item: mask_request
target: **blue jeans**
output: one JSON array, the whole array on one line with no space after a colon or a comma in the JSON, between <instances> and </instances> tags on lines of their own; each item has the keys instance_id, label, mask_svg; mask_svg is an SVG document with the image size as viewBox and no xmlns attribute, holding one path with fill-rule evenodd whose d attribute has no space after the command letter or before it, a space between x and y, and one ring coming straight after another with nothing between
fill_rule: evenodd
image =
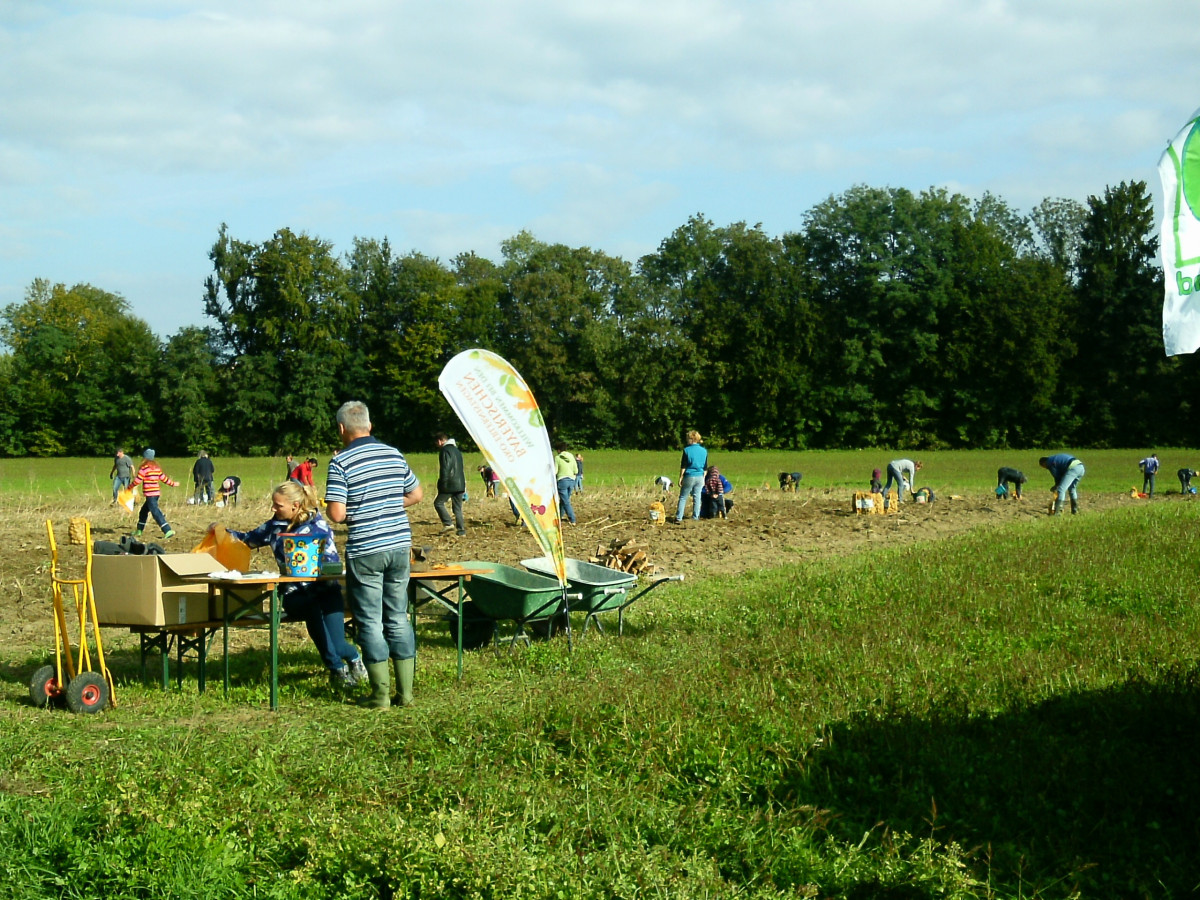
<instances>
[{"instance_id":1,"label":"blue jeans","mask_svg":"<svg viewBox=\"0 0 1200 900\"><path fill-rule=\"evenodd\" d=\"M564 515L571 524L576 524L576 516L570 500L570 496L573 490L575 482L575 477L566 477L557 480L557 491L559 500L560 514Z\"/></svg>"},{"instance_id":2,"label":"blue jeans","mask_svg":"<svg viewBox=\"0 0 1200 900\"><path fill-rule=\"evenodd\" d=\"M410 546L354 558L347 560L347 586L352 611L358 627L358 640L365 663L375 663L395 659L414 658L416 653L415 635L408 611L407 589L410 570Z\"/></svg>"},{"instance_id":3,"label":"blue jeans","mask_svg":"<svg viewBox=\"0 0 1200 900\"><path fill-rule=\"evenodd\" d=\"M113 481L113 502L117 501L120 490L127 488L131 482L131 478L127 478L119 476L114 476Z\"/></svg>"},{"instance_id":4,"label":"blue jeans","mask_svg":"<svg viewBox=\"0 0 1200 900\"><path fill-rule=\"evenodd\" d=\"M1072 500L1078 500L1077 487L1078 483L1085 474L1085 470L1081 461L1076 460L1071 463L1063 477L1056 487L1058 502L1064 502L1068 493Z\"/></svg>"},{"instance_id":5,"label":"blue jeans","mask_svg":"<svg viewBox=\"0 0 1200 900\"><path fill-rule=\"evenodd\" d=\"M887 498L894 481L897 488L897 502L902 504L904 491L903 488L904 481L902 473L890 464L887 466L887 481L883 493L885 500L885 509L887 506Z\"/></svg>"},{"instance_id":6,"label":"blue jeans","mask_svg":"<svg viewBox=\"0 0 1200 900\"><path fill-rule=\"evenodd\" d=\"M1144 472L1143 488L1143 492L1148 492L1148 497L1153 497L1156 479L1156 473L1150 472Z\"/></svg>"},{"instance_id":7,"label":"blue jeans","mask_svg":"<svg viewBox=\"0 0 1200 900\"><path fill-rule=\"evenodd\" d=\"M687 499L690 495L692 501L692 520L699 520L701 508L701 498L704 482L704 475L700 475L685 475L681 481L679 498L675 518L676 522L682 521Z\"/></svg>"},{"instance_id":8,"label":"blue jeans","mask_svg":"<svg viewBox=\"0 0 1200 900\"><path fill-rule=\"evenodd\" d=\"M137 528L139 532L144 530L148 517L152 515L155 521L165 534L170 528L166 518L160 509L158 496L151 496L145 498L139 512Z\"/></svg>"},{"instance_id":9,"label":"blue jeans","mask_svg":"<svg viewBox=\"0 0 1200 900\"><path fill-rule=\"evenodd\" d=\"M341 589L334 582L320 582L315 584L301 585L284 595L282 602L283 611L290 619L304 619L309 636L329 670L342 669L346 661L360 658L358 650L345 640L343 599Z\"/></svg>"}]
</instances>

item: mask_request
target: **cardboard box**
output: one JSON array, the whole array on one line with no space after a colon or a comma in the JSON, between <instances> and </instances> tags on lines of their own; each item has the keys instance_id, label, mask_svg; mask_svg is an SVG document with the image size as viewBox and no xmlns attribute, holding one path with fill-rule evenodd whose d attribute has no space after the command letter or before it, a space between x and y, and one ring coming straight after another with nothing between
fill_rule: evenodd
<instances>
[{"instance_id":1,"label":"cardboard box","mask_svg":"<svg viewBox=\"0 0 1200 900\"><path fill-rule=\"evenodd\" d=\"M175 625L211 620L208 585L201 582L186 582L185 576L205 575L225 568L207 553L177 553L170 554L138 556L126 555L100 555L93 558L92 577L98 617L102 625Z\"/></svg>"}]
</instances>

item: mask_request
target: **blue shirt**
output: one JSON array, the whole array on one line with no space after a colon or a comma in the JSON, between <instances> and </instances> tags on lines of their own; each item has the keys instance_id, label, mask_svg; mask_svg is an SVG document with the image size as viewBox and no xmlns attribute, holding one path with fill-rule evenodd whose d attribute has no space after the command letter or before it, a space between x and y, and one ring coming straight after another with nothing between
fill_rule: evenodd
<instances>
[{"instance_id":1,"label":"blue shirt","mask_svg":"<svg viewBox=\"0 0 1200 900\"><path fill-rule=\"evenodd\" d=\"M1061 453L1047 458L1047 469L1052 475L1056 483L1060 482L1066 474L1071 464L1077 461L1075 457L1065 453Z\"/></svg>"},{"instance_id":2,"label":"blue shirt","mask_svg":"<svg viewBox=\"0 0 1200 900\"><path fill-rule=\"evenodd\" d=\"M345 505L348 528L346 557L352 559L386 551L410 548L412 541L410 524L404 507L404 496L414 491L420 483L398 450L367 435L353 441L330 460L325 495L326 503L338 502Z\"/></svg>"},{"instance_id":3,"label":"blue shirt","mask_svg":"<svg viewBox=\"0 0 1200 900\"><path fill-rule=\"evenodd\" d=\"M683 449L681 461L681 468L685 477L690 476L703 476L707 463L707 451L701 444L689 444Z\"/></svg>"}]
</instances>

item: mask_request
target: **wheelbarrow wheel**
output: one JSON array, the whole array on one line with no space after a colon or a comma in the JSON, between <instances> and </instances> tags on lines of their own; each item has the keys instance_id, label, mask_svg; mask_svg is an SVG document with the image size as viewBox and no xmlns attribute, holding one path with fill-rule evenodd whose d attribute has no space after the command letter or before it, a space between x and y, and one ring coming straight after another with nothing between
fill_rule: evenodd
<instances>
[{"instance_id":1,"label":"wheelbarrow wheel","mask_svg":"<svg viewBox=\"0 0 1200 900\"><path fill-rule=\"evenodd\" d=\"M471 601L466 601L464 605L465 613L463 621L463 648L469 650L479 649L491 642L494 630L494 621L479 614ZM458 616L451 612L446 618L449 632L452 641L457 640Z\"/></svg>"},{"instance_id":2,"label":"wheelbarrow wheel","mask_svg":"<svg viewBox=\"0 0 1200 900\"><path fill-rule=\"evenodd\" d=\"M94 672L84 672L72 679L67 686L66 697L68 708L75 713L95 713L107 708L109 700L109 688L103 676Z\"/></svg>"},{"instance_id":3,"label":"wheelbarrow wheel","mask_svg":"<svg viewBox=\"0 0 1200 900\"><path fill-rule=\"evenodd\" d=\"M553 616L529 622L529 630L537 637L541 639L549 639L566 631L566 618L563 613L557 612Z\"/></svg>"},{"instance_id":4,"label":"wheelbarrow wheel","mask_svg":"<svg viewBox=\"0 0 1200 900\"><path fill-rule=\"evenodd\" d=\"M45 665L36 671L30 682L30 698L33 705L38 708L46 708L51 701L61 696L62 692L57 680L56 668L52 665Z\"/></svg>"}]
</instances>

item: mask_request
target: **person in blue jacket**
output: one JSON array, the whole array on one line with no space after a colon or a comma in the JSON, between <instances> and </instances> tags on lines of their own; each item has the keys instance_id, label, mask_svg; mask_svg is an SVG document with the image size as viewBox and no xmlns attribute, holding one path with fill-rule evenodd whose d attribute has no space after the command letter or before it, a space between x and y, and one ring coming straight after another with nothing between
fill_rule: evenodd
<instances>
[{"instance_id":1,"label":"person in blue jacket","mask_svg":"<svg viewBox=\"0 0 1200 900\"><path fill-rule=\"evenodd\" d=\"M335 688L352 687L367 679L367 671L359 651L345 639L343 594L338 581L284 582L281 599L283 611L288 618L304 620L309 635L328 669L330 682ZM332 531L319 510L319 500L313 487L288 480L277 487L272 494L272 518L250 532L228 531L251 548L270 547L282 574L287 568L282 535L308 535L323 539L321 560L322 568L340 563Z\"/></svg>"},{"instance_id":2,"label":"person in blue jacket","mask_svg":"<svg viewBox=\"0 0 1200 900\"><path fill-rule=\"evenodd\" d=\"M724 475L720 473L716 466L710 466L707 471L705 484L702 490L701 517L705 519L716 518L727 518L733 507L734 501L728 497L733 492L733 486ZM717 486L719 480L720 491L713 491Z\"/></svg>"},{"instance_id":3,"label":"person in blue jacket","mask_svg":"<svg viewBox=\"0 0 1200 900\"><path fill-rule=\"evenodd\" d=\"M1056 494L1053 515L1060 515L1067 496L1070 495L1071 510L1072 514L1078 513L1078 494L1077 487L1085 472L1084 463L1069 454L1062 453L1047 457L1040 457L1039 466L1048 470L1054 479L1054 490Z\"/></svg>"},{"instance_id":4,"label":"person in blue jacket","mask_svg":"<svg viewBox=\"0 0 1200 900\"><path fill-rule=\"evenodd\" d=\"M1148 497L1153 499L1156 480L1156 475L1160 467L1160 463L1155 452L1149 456L1139 461L1138 466L1143 475L1143 482L1142 493L1148 492Z\"/></svg>"}]
</instances>

